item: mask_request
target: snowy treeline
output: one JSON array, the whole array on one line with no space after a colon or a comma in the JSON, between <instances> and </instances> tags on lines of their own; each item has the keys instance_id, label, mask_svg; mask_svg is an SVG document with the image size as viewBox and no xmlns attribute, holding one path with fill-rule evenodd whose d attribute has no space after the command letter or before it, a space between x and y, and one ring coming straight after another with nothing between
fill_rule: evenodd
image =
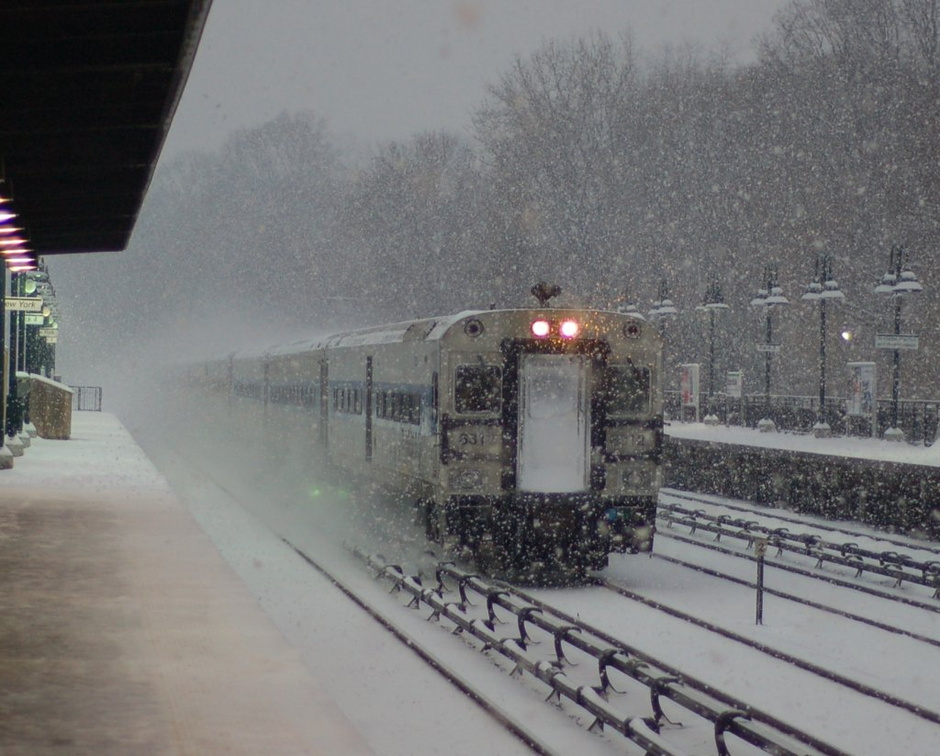
<instances>
[{"instance_id":1,"label":"snowy treeline","mask_svg":"<svg viewBox=\"0 0 940 756\"><path fill-rule=\"evenodd\" d=\"M905 355L904 397L940 397L933 360L938 348L940 277L935 271L940 249L940 0L796 0L758 41L758 62L733 66L722 52L680 47L644 54L626 34L547 42L537 53L517 62L490 86L463 134L428 133L378 147L366 158L343 142L314 114L285 114L263 126L232 135L217 154L189 154L163 166L155 178L129 251L139 280L130 294L139 323L166 323L165 312L191 311L194 303L263 312L292 327L372 322L436 314L465 308L524 304L529 286L541 277L561 284L570 302L609 308L625 297L647 310L664 278L681 315L668 327L671 362L706 361L706 326L695 310L715 274L731 307L720 319L718 370L744 369L749 392L762 389L762 319L749 306L768 263L779 263L781 285L792 304L774 325L783 346L774 371L775 392L814 394L819 331L819 311L798 299L812 278L818 251L833 254L833 271L849 301L831 313L829 353L835 393L841 393L841 367L846 361L876 359L887 395L890 353L873 349L874 333L892 330L891 305L871 292L887 266L890 246L903 243L926 291L904 307L904 329L921 335L921 350ZM844 327L858 333L851 345L838 339Z\"/></svg>"}]
</instances>

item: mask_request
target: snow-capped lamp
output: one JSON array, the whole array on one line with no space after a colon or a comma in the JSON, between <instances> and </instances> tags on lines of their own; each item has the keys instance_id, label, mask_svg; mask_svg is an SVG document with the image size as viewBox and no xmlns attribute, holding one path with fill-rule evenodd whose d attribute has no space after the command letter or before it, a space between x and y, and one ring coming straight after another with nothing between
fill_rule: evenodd
<instances>
[{"instance_id":1,"label":"snow-capped lamp","mask_svg":"<svg viewBox=\"0 0 940 756\"><path fill-rule=\"evenodd\" d=\"M678 314L678 310L673 301L669 298L667 281L665 278L661 280L659 290L659 300L654 302L651 309L648 314L652 320L666 320L675 318Z\"/></svg>"},{"instance_id":2,"label":"snow-capped lamp","mask_svg":"<svg viewBox=\"0 0 940 756\"><path fill-rule=\"evenodd\" d=\"M770 432L776 430L776 425L771 416L771 364L773 354L779 351L781 345L773 343L773 332L772 311L776 308L788 306L789 302L778 282L777 277L778 273L776 264L770 264L765 267L764 274L765 285L758 289L757 294L750 302L751 306L762 311L765 322L765 340L763 345L758 344L758 350L763 352L765 360L764 414L757 424L758 429L763 432Z\"/></svg>"},{"instance_id":3,"label":"snow-capped lamp","mask_svg":"<svg viewBox=\"0 0 940 756\"><path fill-rule=\"evenodd\" d=\"M817 409L817 420L813 427L813 434L817 437L827 437L831 435L831 428L827 421L826 408L826 303L842 303L846 298L832 274L832 258L830 254L817 253L814 277L800 299L813 305L819 304L820 326L819 359L819 397Z\"/></svg>"},{"instance_id":4,"label":"snow-capped lamp","mask_svg":"<svg viewBox=\"0 0 940 756\"><path fill-rule=\"evenodd\" d=\"M899 422L900 386L900 348L917 348L917 337L912 334L901 334L901 305L905 295L923 292L923 287L913 270L905 260L907 253L903 247L895 245L890 250L888 269L874 290L875 293L891 297L894 302L894 319L893 340L890 334L875 337L888 344L885 348L890 348L893 341L894 350L892 388L892 426L884 431L884 440L900 441L905 438Z\"/></svg>"}]
</instances>

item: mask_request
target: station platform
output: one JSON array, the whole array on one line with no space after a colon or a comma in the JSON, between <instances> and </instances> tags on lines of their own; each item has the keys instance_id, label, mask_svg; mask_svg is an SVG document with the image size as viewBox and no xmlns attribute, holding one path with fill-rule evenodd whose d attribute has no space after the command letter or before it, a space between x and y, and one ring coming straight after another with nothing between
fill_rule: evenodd
<instances>
[{"instance_id":1,"label":"station platform","mask_svg":"<svg viewBox=\"0 0 940 756\"><path fill-rule=\"evenodd\" d=\"M0 754L370 754L366 742L292 648L115 416L97 412L74 414L70 441L36 439L10 470L0 471Z\"/></svg>"}]
</instances>

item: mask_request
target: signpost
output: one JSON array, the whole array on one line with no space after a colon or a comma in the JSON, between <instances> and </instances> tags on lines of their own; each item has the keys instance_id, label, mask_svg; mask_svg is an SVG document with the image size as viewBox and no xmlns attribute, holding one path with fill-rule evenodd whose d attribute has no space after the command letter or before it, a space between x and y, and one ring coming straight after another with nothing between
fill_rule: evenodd
<instances>
[{"instance_id":1,"label":"signpost","mask_svg":"<svg viewBox=\"0 0 940 756\"><path fill-rule=\"evenodd\" d=\"M699 364L682 364L680 367L680 382L682 415L682 419L685 420L685 408L690 407L694 409L695 417L695 421L699 422L700 417L699 386Z\"/></svg>"},{"instance_id":2,"label":"signpost","mask_svg":"<svg viewBox=\"0 0 940 756\"><path fill-rule=\"evenodd\" d=\"M763 625L763 605L764 583L764 562L769 539L763 538L757 538L754 543L755 553L757 561L756 625Z\"/></svg>"},{"instance_id":3,"label":"signpost","mask_svg":"<svg viewBox=\"0 0 940 756\"><path fill-rule=\"evenodd\" d=\"M877 334L875 338L875 347L879 349L904 350L917 350L919 347L919 337L912 334Z\"/></svg>"},{"instance_id":4,"label":"signpost","mask_svg":"<svg viewBox=\"0 0 940 756\"><path fill-rule=\"evenodd\" d=\"M6 297L4 300L4 307L5 311L38 312L42 312L43 300L39 297Z\"/></svg>"},{"instance_id":5,"label":"signpost","mask_svg":"<svg viewBox=\"0 0 940 756\"><path fill-rule=\"evenodd\" d=\"M846 414L850 417L863 417L868 418L871 424L871 437L877 436L876 367L874 362L847 362L848 376L846 395Z\"/></svg>"}]
</instances>

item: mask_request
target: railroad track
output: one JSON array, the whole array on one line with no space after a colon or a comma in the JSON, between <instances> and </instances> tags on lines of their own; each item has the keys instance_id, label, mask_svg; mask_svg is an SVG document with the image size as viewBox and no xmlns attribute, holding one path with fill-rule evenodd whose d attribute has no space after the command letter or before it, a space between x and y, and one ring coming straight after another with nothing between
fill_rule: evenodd
<instances>
[{"instance_id":1,"label":"railroad track","mask_svg":"<svg viewBox=\"0 0 940 756\"><path fill-rule=\"evenodd\" d=\"M892 624L816 601L811 600L803 596L764 585L760 588L766 594L780 598L882 630L891 634L908 637L922 643L940 648L940 639L923 634ZM679 558L656 553L654 557L725 581L757 590L758 586L756 581L752 581ZM665 537L685 543L702 545L692 539L677 538L671 534ZM725 549L719 550L733 557L747 556ZM894 601L898 597L887 597ZM659 533L658 538L664 537ZM819 576L809 575L814 578Z\"/></svg>"},{"instance_id":2,"label":"railroad track","mask_svg":"<svg viewBox=\"0 0 940 756\"><path fill-rule=\"evenodd\" d=\"M860 547L857 541L825 539L815 532L817 524L802 522L800 532L792 532L787 528L773 526L775 516L749 510L748 517L736 517L707 511L703 508L694 509L672 502L660 503L657 516L664 525L659 528L660 535L730 554L747 554L760 538L780 557L785 553L799 556L814 563L813 568L776 560L767 562L775 567L869 593L934 612L940 612L940 560L933 558L934 552L926 549L919 553L908 546L908 551L880 550ZM932 592L921 599L911 597L897 590L903 586L920 586ZM864 575L888 578L894 584L888 589L871 582L863 583L857 579ZM684 501L694 504L715 504L688 494L681 497ZM741 542L743 549L729 549L718 544L721 540ZM689 527L688 536L678 536L675 531L676 525ZM695 536L706 532L713 535L711 544ZM822 571L824 567L834 567L841 571L841 576ZM856 533L848 537L872 539L871 535ZM845 579L854 572L854 580ZM680 498L669 493L668 498Z\"/></svg>"},{"instance_id":3,"label":"railroad track","mask_svg":"<svg viewBox=\"0 0 940 756\"><path fill-rule=\"evenodd\" d=\"M720 496L669 488L663 488L659 491L662 496L696 505L711 505L753 516L757 512L763 517L789 524L810 527L818 531L827 532L850 539L867 539L876 538L897 548L923 552L927 559L934 558L940 559L940 545L911 538L899 538L887 533L879 532L876 537L871 531L865 532L853 529L845 524L837 524L827 523L816 517L811 520L784 513L779 510L763 506L755 506L742 502L737 502Z\"/></svg>"},{"instance_id":4,"label":"railroad track","mask_svg":"<svg viewBox=\"0 0 940 756\"><path fill-rule=\"evenodd\" d=\"M869 697L916 716L930 723L940 725L940 714L921 705L861 682L848 676L759 642L746 636L644 596L606 579L598 579L597 584L602 587L630 600L644 605L747 647L799 669L805 670L822 679L827 680L856 693Z\"/></svg>"},{"instance_id":5,"label":"railroad track","mask_svg":"<svg viewBox=\"0 0 940 756\"><path fill-rule=\"evenodd\" d=\"M522 678L528 693L522 692L514 703L524 702L535 691L549 696L568 727L572 718L582 718L585 729L601 730L602 743L622 753L743 755L756 753L803 754L881 753L885 750L867 751L853 740L848 747L831 746L828 729L815 721L810 727L791 727L791 723L802 724L801 716L789 710L779 718L784 730L775 729L772 712L779 715L777 694L760 699L760 708L752 704L755 699L733 687L729 696L708 683L721 669L694 667L668 653L655 652L663 666L654 666L644 643L627 644L618 639L634 637L631 618L616 627L578 622L603 592L591 587L545 592L540 596L495 584L477 594L475 576L463 584L469 620L479 632L493 634L481 639L461 628L462 643L444 636L441 645L454 643L466 653L467 644L484 651L491 662L499 655L504 672ZM390 612L399 608L380 592L356 590L351 591L382 618L383 626L414 652L428 657L427 663L467 693L467 697L492 715L493 721L508 720L507 732L535 753L551 753L559 748L543 726L559 714L547 706L547 716L529 717L526 702L506 709L496 702L487 685L480 686L476 667L454 665L449 655L435 654L438 644L424 647L423 635L436 635L436 628L424 626L420 615L401 623ZM451 633L459 627L424 599L458 607L462 604L459 573L443 572L430 581L411 577L389 565L380 566L381 580L393 582L397 590ZM350 581L341 578L353 576L326 565L314 566L319 549L272 523L272 528L284 543L294 542L291 548L341 590L364 583L362 575ZM854 718L869 724L877 734L887 727L899 730L897 713L883 715L891 724L883 725L880 714L856 714L850 703ZM655 574L660 568L640 557L625 557L612 568L631 572L646 563ZM877 694L861 698L935 727L932 721L889 704ZM557 628L568 627L560 638L535 623L550 615ZM736 675L747 675L748 663L741 663L735 651L726 652ZM501 601L517 604L525 619L509 613ZM654 613L653 624L665 623L669 615L644 605ZM586 638L603 656L602 661L592 656L584 645ZM689 710L671 696L675 693L689 696ZM726 649L734 648L735 640L722 638ZM491 587L500 594L490 605ZM692 626L683 619L672 618L675 624ZM559 604L562 596L572 599L566 607ZM502 686L514 686L513 681L504 676ZM515 658L502 655L502 650L520 654ZM651 689L630 672L652 683ZM846 729L838 710L839 728ZM411 588L423 593L420 598L410 592ZM799 739L801 728L809 742ZM604 723L608 713L615 724ZM684 727L673 725L674 720L682 720ZM840 694L819 693L836 699ZM866 712L880 710L858 706ZM414 634L416 625L426 629ZM685 591L683 601L692 597Z\"/></svg>"},{"instance_id":6,"label":"railroad track","mask_svg":"<svg viewBox=\"0 0 940 756\"><path fill-rule=\"evenodd\" d=\"M608 729L619 733L654 756L697 752L687 748L662 704L667 700L699 722L687 730L695 739L703 727L712 729L715 753L721 756L731 754L726 739L731 736L765 752L781 755L842 754L840 750L754 706L726 694L671 665L564 612L515 587L503 583L491 582L448 563L440 565L433 585L427 586L422 579L406 575L399 566L356 552L380 580L385 580L408 597L410 606L430 610L430 618L451 624L452 631L474 639L483 651L504 657L514 674L526 674L546 687L550 699L582 709L592 729ZM650 704L638 710L634 695L628 695L623 683L643 691ZM591 660L591 674L577 674L573 652Z\"/></svg>"},{"instance_id":7,"label":"railroad track","mask_svg":"<svg viewBox=\"0 0 940 756\"><path fill-rule=\"evenodd\" d=\"M492 703L485 694L463 678L457 671L443 663L367 599L358 593L339 577L336 572L282 536L281 540L303 559L307 564L323 576L335 587L396 638L410 649L429 666L455 686L466 696L495 720L501 726L520 740L537 754L550 756L556 752L548 743L524 724L513 719L500 708Z\"/></svg>"}]
</instances>

